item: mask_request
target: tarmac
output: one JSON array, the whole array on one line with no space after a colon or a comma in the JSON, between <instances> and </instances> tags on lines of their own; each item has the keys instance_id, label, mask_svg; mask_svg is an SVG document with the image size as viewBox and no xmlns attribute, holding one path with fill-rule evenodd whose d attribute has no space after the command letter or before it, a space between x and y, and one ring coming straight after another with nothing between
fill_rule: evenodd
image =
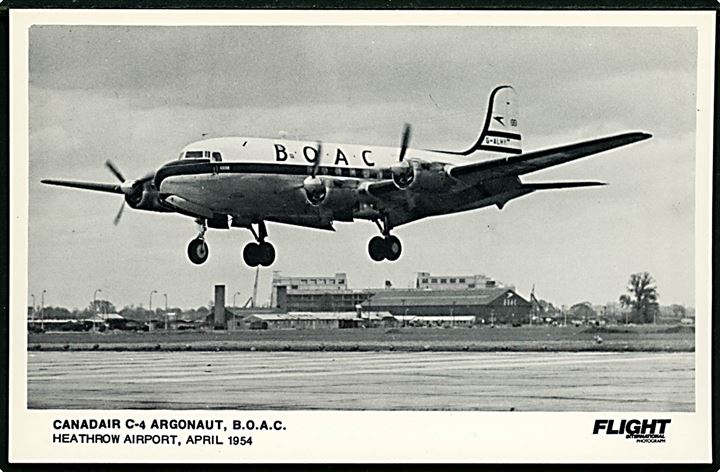
<instances>
[{"instance_id":1,"label":"tarmac","mask_svg":"<svg viewBox=\"0 0 720 472\"><path fill-rule=\"evenodd\" d=\"M694 411L694 352L657 353L641 352L331 352L179 352L39 351L28 353L28 408L33 409L162 409L305 410L432 410L477 411Z\"/></svg>"}]
</instances>

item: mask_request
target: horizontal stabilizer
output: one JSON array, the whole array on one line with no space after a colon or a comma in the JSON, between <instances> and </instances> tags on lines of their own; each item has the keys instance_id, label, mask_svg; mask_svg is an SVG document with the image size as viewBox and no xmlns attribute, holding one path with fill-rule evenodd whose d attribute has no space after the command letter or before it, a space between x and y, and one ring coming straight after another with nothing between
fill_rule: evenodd
<instances>
[{"instance_id":1,"label":"horizontal stabilizer","mask_svg":"<svg viewBox=\"0 0 720 472\"><path fill-rule=\"evenodd\" d=\"M61 180L43 179L40 183L51 185L67 187L95 191L110 193L123 194L120 185L115 184L111 184L87 182L69 181Z\"/></svg>"},{"instance_id":2,"label":"horizontal stabilizer","mask_svg":"<svg viewBox=\"0 0 720 472\"><path fill-rule=\"evenodd\" d=\"M606 151L650 138L652 134L641 132L632 132L536 151L495 159L456 166L450 169L449 173L452 177L461 179L467 177L486 180L515 175L522 175L569 162L581 158Z\"/></svg>"},{"instance_id":3,"label":"horizontal stabilizer","mask_svg":"<svg viewBox=\"0 0 720 472\"><path fill-rule=\"evenodd\" d=\"M603 182L591 181L577 181L573 182L554 182L524 183L521 185L525 188L536 190L544 190L559 189L574 188L598 186L603 186L608 184Z\"/></svg>"}]
</instances>

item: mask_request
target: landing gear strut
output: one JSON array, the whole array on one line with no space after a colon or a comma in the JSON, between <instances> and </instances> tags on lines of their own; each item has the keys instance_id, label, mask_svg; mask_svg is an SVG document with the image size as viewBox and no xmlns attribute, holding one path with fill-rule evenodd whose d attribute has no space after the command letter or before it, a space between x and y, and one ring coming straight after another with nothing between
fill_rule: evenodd
<instances>
[{"instance_id":1,"label":"landing gear strut","mask_svg":"<svg viewBox=\"0 0 720 472\"><path fill-rule=\"evenodd\" d=\"M402 250L402 246L400 240L395 236L390 234L390 227L385 219L381 225L381 221L375 221L384 236L375 236L369 241L368 250L371 259L377 262L387 259L389 261L395 261L400 257Z\"/></svg>"},{"instance_id":2,"label":"landing gear strut","mask_svg":"<svg viewBox=\"0 0 720 472\"><path fill-rule=\"evenodd\" d=\"M246 245L243 250L243 257L244 261L248 266L253 267L260 265L265 267L269 266L274 262L276 253L273 245L265 241L268 235L264 221L258 222L258 232L256 232L251 224L249 228L257 242L253 242Z\"/></svg>"},{"instance_id":3,"label":"landing gear strut","mask_svg":"<svg viewBox=\"0 0 720 472\"><path fill-rule=\"evenodd\" d=\"M195 221L201 226L199 234L196 238L190 241L187 250L188 256L191 262L197 265L204 263L207 259L209 255L209 250L208 246L204 240L204 235L207 229L206 219L199 219Z\"/></svg>"}]
</instances>

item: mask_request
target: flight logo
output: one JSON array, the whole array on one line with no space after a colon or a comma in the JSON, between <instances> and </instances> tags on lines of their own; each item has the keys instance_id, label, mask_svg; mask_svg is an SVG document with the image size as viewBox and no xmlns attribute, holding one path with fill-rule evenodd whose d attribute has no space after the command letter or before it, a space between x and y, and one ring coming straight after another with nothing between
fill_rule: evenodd
<instances>
[{"instance_id":1,"label":"flight logo","mask_svg":"<svg viewBox=\"0 0 720 472\"><path fill-rule=\"evenodd\" d=\"M597 419L594 424L593 431L593 435L603 434L608 435L624 435L625 439L634 440L638 443L665 443L666 439L665 435L667 427L671 422L671 419L645 419L641 420L637 419L623 419L618 421L610 419Z\"/></svg>"}]
</instances>

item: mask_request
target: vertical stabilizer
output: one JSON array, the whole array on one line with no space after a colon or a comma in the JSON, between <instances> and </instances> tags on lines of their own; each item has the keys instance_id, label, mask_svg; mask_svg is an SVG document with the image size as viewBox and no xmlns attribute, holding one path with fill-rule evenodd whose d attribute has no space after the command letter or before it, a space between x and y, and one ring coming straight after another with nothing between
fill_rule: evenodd
<instances>
[{"instance_id":1,"label":"vertical stabilizer","mask_svg":"<svg viewBox=\"0 0 720 472\"><path fill-rule=\"evenodd\" d=\"M476 150L494 151L504 153L518 154L522 153L517 98L514 88L510 86L500 86L493 90L490 97L488 109L484 126L476 145Z\"/></svg>"},{"instance_id":2,"label":"vertical stabilizer","mask_svg":"<svg viewBox=\"0 0 720 472\"><path fill-rule=\"evenodd\" d=\"M516 93L513 87L508 85L502 85L497 87L491 92L484 124L481 132L475 143L468 150L460 152L451 153L468 156L478 151L488 151L509 154L522 154L518 101Z\"/></svg>"}]
</instances>

